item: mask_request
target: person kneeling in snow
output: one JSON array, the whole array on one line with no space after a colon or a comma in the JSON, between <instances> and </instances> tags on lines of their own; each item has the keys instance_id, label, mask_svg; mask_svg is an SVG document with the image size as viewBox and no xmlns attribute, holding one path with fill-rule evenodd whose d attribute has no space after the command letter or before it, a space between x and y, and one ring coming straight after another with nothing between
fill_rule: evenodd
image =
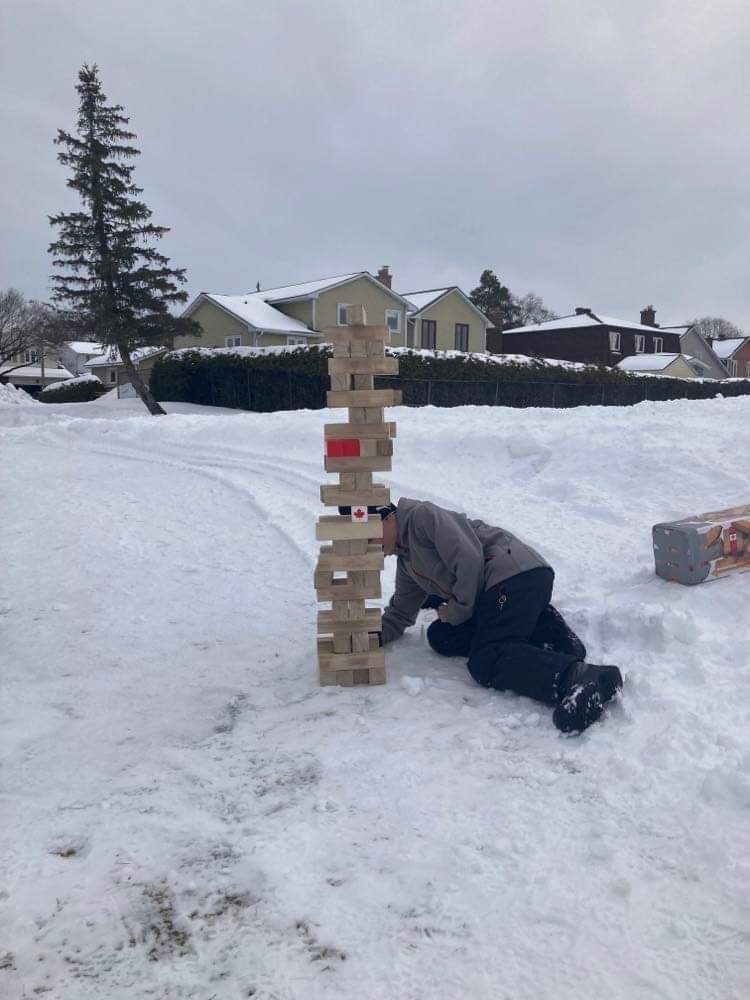
<instances>
[{"instance_id":1,"label":"person kneeling in snow","mask_svg":"<svg viewBox=\"0 0 750 1000\"><path fill-rule=\"evenodd\" d=\"M601 716L604 706L623 685L618 667L587 664L585 647L550 603L555 572L535 550L508 531L424 501L402 498L397 505L370 509L384 521L382 542L385 554L398 556L395 592L383 614L381 640L384 645L400 637L424 606L437 607L438 619L427 628L429 646L442 655L468 657L468 671L484 687L514 691L555 707L552 721L563 732L581 732Z\"/></svg>"}]
</instances>

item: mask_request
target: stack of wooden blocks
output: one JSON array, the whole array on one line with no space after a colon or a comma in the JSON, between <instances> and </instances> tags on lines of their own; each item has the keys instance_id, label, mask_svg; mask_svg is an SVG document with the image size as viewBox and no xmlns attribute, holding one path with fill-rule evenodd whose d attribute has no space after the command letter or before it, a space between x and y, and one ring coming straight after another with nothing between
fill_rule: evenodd
<instances>
[{"instance_id":1,"label":"stack of wooden blocks","mask_svg":"<svg viewBox=\"0 0 750 1000\"><path fill-rule=\"evenodd\" d=\"M363 306L347 307L347 325L324 331L325 339L333 345L333 355L329 361L330 390L327 395L328 407L348 407L348 423L325 424L325 470L339 475L339 485L328 484L321 487L321 501L327 507L351 507L351 514L322 516L317 523L316 539L331 543L321 547L315 574L316 599L330 604L330 609L318 611L318 657L321 685L385 684L385 658L379 643L381 616L380 607L367 607L367 600L381 597L381 574L384 564L382 521L377 514L368 514L368 508L390 504L390 491L382 484L373 483L373 472L390 470L396 424L384 422L384 407L401 404L401 391L374 388L374 375L398 373L398 359L385 357L384 346L389 337L388 327L368 326Z\"/></svg>"}]
</instances>

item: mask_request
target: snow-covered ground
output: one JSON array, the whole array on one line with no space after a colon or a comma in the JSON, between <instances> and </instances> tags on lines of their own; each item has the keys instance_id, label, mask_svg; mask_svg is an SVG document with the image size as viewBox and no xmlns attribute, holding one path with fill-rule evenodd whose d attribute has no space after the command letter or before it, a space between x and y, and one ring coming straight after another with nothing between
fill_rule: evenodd
<instances>
[{"instance_id":1,"label":"snow-covered ground","mask_svg":"<svg viewBox=\"0 0 750 1000\"><path fill-rule=\"evenodd\" d=\"M653 522L749 501L750 398L645 403L629 409L399 409L392 492L426 498L509 527L542 548L557 570L556 601L589 646L592 661L617 662L625 674L625 691L603 722L580 737L562 738L543 705L474 686L461 660L440 660L424 643L424 621L388 650L389 684L374 689L319 688L314 661L314 535L325 411L261 415L174 405L166 418L142 416L137 401L106 398L91 404L16 405L0 399L2 562L0 589L2 792L0 915L0 996L75 1000L114 998L445 1000L746 1000L750 992L750 574L685 589L654 578L650 534Z\"/></svg>"}]
</instances>

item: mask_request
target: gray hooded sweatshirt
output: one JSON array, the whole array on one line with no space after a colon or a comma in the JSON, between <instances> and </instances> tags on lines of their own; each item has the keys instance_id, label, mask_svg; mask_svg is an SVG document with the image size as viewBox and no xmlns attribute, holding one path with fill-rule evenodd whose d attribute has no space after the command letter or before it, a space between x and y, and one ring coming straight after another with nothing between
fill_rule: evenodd
<instances>
[{"instance_id":1,"label":"gray hooded sweatshirt","mask_svg":"<svg viewBox=\"0 0 750 1000\"><path fill-rule=\"evenodd\" d=\"M382 617L382 639L384 644L401 636L406 628L413 625L427 593L445 598L445 618L451 625L459 625L471 618L482 591L525 571L550 565L536 551L506 530L467 518L465 514L447 510L429 502L403 498L397 504L397 570L395 592Z\"/></svg>"}]
</instances>

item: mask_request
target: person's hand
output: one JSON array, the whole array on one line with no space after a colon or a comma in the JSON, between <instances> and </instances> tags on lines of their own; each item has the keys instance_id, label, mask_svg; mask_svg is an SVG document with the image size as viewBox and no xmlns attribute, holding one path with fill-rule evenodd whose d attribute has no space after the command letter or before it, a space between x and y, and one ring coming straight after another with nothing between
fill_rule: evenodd
<instances>
[{"instance_id":1,"label":"person's hand","mask_svg":"<svg viewBox=\"0 0 750 1000\"><path fill-rule=\"evenodd\" d=\"M447 622L447 605L443 604L438 607L437 611L438 619L443 622Z\"/></svg>"}]
</instances>

